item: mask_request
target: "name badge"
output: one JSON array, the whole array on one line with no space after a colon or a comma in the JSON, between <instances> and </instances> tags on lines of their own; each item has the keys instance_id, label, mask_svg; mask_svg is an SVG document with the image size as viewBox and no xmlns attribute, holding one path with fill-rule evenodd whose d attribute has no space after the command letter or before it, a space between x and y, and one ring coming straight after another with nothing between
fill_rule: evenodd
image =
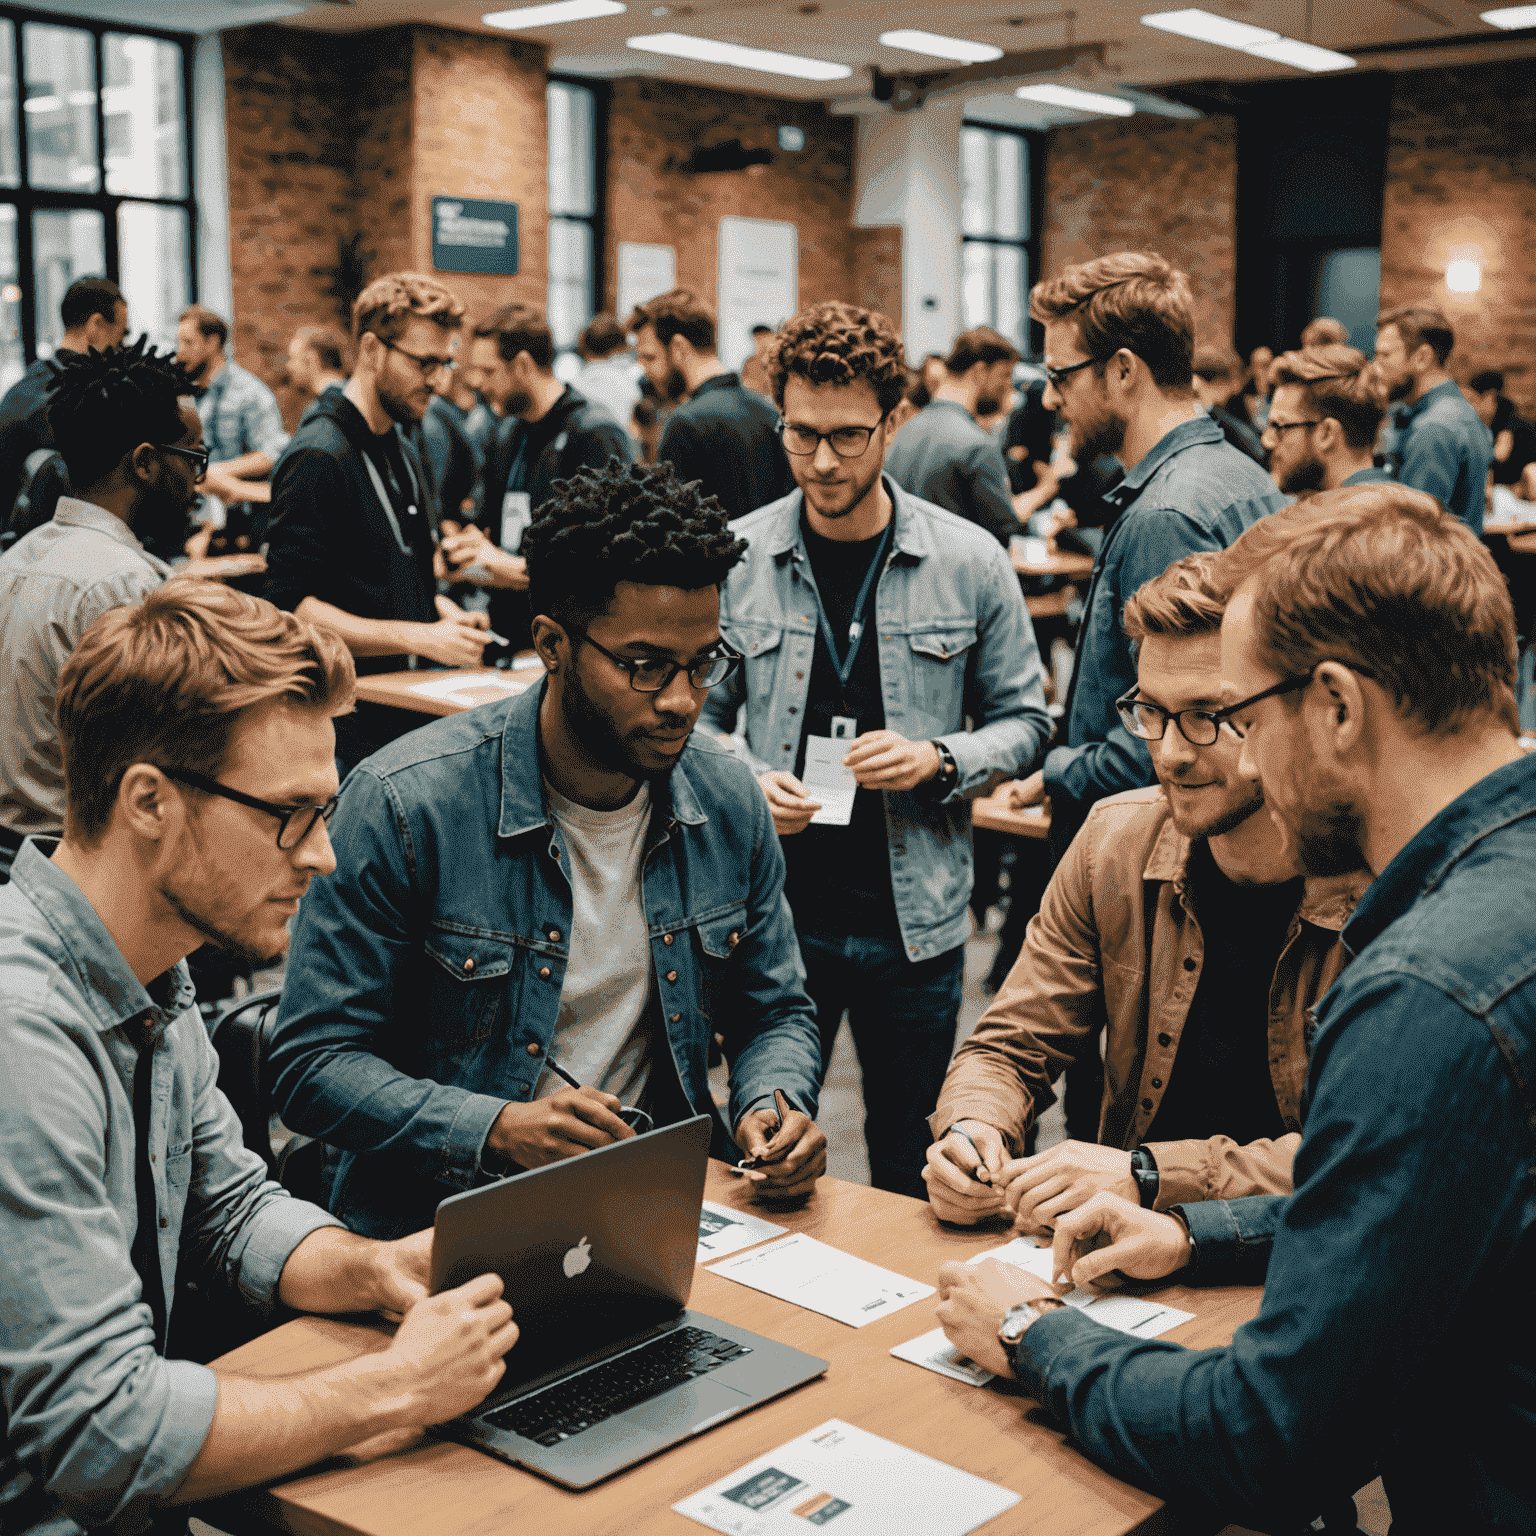
<instances>
[{"instance_id":1,"label":"name badge","mask_svg":"<svg viewBox=\"0 0 1536 1536\"><path fill-rule=\"evenodd\" d=\"M514 554L519 551L522 537L531 522L531 503L528 491L508 491L504 494L501 517L500 543L503 550Z\"/></svg>"},{"instance_id":2,"label":"name badge","mask_svg":"<svg viewBox=\"0 0 1536 1536\"><path fill-rule=\"evenodd\" d=\"M833 716L830 722L830 737L835 740L846 741L851 741L858 736L858 723L855 717Z\"/></svg>"}]
</instances>

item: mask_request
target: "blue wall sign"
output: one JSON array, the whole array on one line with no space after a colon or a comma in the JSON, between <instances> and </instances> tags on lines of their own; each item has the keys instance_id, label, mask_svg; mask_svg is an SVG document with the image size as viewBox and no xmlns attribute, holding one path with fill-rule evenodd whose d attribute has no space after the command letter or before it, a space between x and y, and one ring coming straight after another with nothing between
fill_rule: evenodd
<instances>
[{"instance_id":1,"label":"blue wall sign","mask_svg":"<svg viewBox=\"0 0 1536 1536\"><path fill-rule=\"evenodd\" d=\"M441 272L512 275L519 271L518 205L512 202L433 197L432 247L434 268Z\"/></svg>"}]
</instances>

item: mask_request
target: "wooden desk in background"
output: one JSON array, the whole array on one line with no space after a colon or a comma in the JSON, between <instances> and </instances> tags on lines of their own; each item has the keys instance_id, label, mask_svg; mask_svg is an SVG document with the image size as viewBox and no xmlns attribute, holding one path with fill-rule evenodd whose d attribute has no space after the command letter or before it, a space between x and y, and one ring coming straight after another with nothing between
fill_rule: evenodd
<instances>
[{"instance_id":1,"label":"wooden desk in background","mask_svg":"<svg viewBox=\"0 0 1536 1536\"><path fill-rule=\"evenodd\" d=\"M427 1438L370 1462L359 1457L244 1498L251 1512L304 1536L465 1536L517 1531L576 1536L680 1536L703 1529L671 1511L670 1505L834 1416L1021 1493L1023 1501L983 1529L992 1536L1123 1536L1167 1529L1161 1501L1110 1476L1073 1450L1026 1397L963 1385L889 1356L888 1349L933 1329L935 1296L858 1330L720 1278L696 1269L690 1306L830 1360L826 1376L583 1493L572 1493L468 1448ZM804 1209L785 1214L763 1211L770 1220L923 1282L936 1284L939 1266L1006 1242L1009 1233L994 1225L983 1231L941 1228L923 1202L824 1177ZM219 1360L217 1368L259 1376L277 1376L324 1367L386 1346L385 1327L305 1317L281 1327ZM1156 1291L1158 1298L1197 1315L1166 1337L1199 1349L1221 1345L1258 1310L1260 1287L1194 1288L1174 1284ZM742 1185L712 1161L705 1198L753 1210Z\"/></svg>"},{"instance_id":2,"label":"wooden desk in background","mask_svg":"<svg viewBox=\"0 0 1536 1536\"><path fill-rule=\"evenodd\" d=\"M497 670L483 666L455 669L427 669L360 676L357 681L357 697L359 701L410 710L431 716L448 716L480 704L499 701L538 681L543 674L541 669ZM416 690L425 684L446 684L452 677L464 680L455 697L424 695ZM515 681L521 681L522 687L508 686Z\"/></svg>"},{"instance_id":3,"label":"wooden desk in background","mask_svg":"<svg viewBox=\"0 0 1536 1536\"><path fill-rule=\"evenodd\" d=\"M1005 805L994 795L971 801L973 826L985 830L1044 840L1048 838L1051 821L1048 807L1040 806L1024 809L1015 809Z\"/></svg>"}]
</instances>

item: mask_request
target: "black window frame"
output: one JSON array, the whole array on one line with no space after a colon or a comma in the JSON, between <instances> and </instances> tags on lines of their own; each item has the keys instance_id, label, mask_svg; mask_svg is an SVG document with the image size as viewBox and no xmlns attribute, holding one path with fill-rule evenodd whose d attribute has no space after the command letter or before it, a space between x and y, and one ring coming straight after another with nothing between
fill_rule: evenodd
<instances>
[{"instance_id":1,"label":"black window frame","mask_svg":"<svg viewBox=\"0 0 1536 1536\"><path fill-rule=\"evenodd\" d=\"M1044 339L1043 326L1028 316L1028 292L1041 277L1041 240L1045 209L1044 180L1046 136L1040 132L1011 125L967 118L962 120L962 129L976 129L995 134L1012 136L1022 141L1026 168L1028 231L1024 238L966 234L961 227L961 279L963 284L965 244L1012 247L1021 251L1026 279L1023 298L1026 329L1026 347L1029 358L1037 360L1043 355Z\"/></svg>"},{"instance_id":2,"label":"black window frame","mask_svg":"<svg viewBox=\"0 0 1536 1536\"><path fill-rule=\"evenodd\" d=\"M195 114L193 90L195 35L80 16L0 5L0 19L12 22L12 68L16 85L15 118L19 178L17 187L0 187L0 203L16 207L17 282L24 296L20 314L25 365L36 362L38 333L33 242L33 213L40 210L89 211L102 213L105 277L119 283L118 209L125 203L180 208L187 214L188 302L198 300L198 228L195 166ZM107 192L104 36L108 34L141 37L176 45L181 53L186 192L181 198ZM33 188L30 183L29 151L23 105L26 98L23 28L29 22L91 34L96 74L96 147L100 186L95 193Z\"/></svg>"},{"instance_id":3,"label":"black window frame","mask_svg":"<svg viewBox=\"0 0 1536 1536\"><path fill-rule=\"evenodd\" d=\"M607 82L569 74L552 73L546 76L546 84L578 88L589 92L593 103L593 212L589 215L548 213L550 228L556 223L587 224L591 234L592 263L589 292L589 318L605 311L608 285L607 272L607 187L609 118L611 90ZM546 271L546 314L548 310L548 286L551 273ZM575 351L573 341L571 346L560 351ZM548 237L546 233L546 263Z\"/></svg>"}]
</instances>

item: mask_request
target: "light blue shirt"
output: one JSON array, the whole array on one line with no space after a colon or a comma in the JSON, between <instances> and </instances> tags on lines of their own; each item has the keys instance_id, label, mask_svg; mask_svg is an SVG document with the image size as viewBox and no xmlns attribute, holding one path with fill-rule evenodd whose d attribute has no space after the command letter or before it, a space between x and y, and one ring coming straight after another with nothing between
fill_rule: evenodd
<instances>
[{"instance_id":1,"label":"light blue shirt","mask_svg":"<svg viewBox=\"0 0 1536 1536\"><path fill-rule=\"evenodd\" d=\"M52 841L24 843L0 899L0 1361L5 1440L0 1467L0 1530L62 1536L109 1524L137 1531L183 1481L210 1430L219 1392L212 1370L155 1353L151 1314L130 1254L137 1227L133 1083L140 1052L123 1026L146 1019L154 1053L149 1136L167 1317L178 1266L259 1312L271 1310L288 1256L310 1232L339 1222L268 1181L261 1160L243 1146L240 1123L216 1084L218 1068L184 963L142 986L77 884L50 860Z\"/></svg>"},{"instance_id":2,"label":"light blue shirt","mask_svg":"<svg viewBox=\"0 0 1536 1536\"><path fill-rule=\"evenodd\" d=\"M1434 496L1448 510L1481 535L1483 528L1488 474L1493 462L1493 436L1453 381L1449 380L1431 389L1411 405L1398 408L1380 446L1397 481Z\"/></svg>"}]
</instances>

